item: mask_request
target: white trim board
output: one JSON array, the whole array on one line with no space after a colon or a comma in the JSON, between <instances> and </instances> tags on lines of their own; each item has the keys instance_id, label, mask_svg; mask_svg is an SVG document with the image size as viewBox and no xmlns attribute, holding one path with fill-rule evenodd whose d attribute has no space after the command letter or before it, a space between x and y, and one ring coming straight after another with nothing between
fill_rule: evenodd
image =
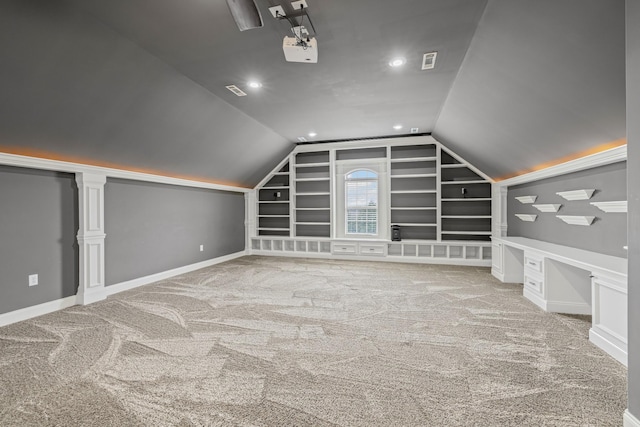
<instances>
[{"instance_id":1,"label":"white trim board","mask_svg":"<svg viewBox=\"0 0 640 427\"><path fill-rule=\"evenodd\" d=\"M640 427L640 420L630 413L628 409L627 409L624 414L623 419L623 427Z\"/></svg>"},{"instance_id":2,"label":"white trim board","mask_svg":"<svg viewBox=\"0 0 640 427\"><path fill-rule=\"evenodd\" d=\"M76 294L68 297L51 301L5 313L0 315L0 327L37 317L57 311L76 305Z\"/></svg>"},{"instance_id":3,"label":"white trim board","mask_svg":"<svg viewBox=\"0 0 640 427\"><path fill-rule=\"evenodd\" d=\"M623 145L612 149L573 160L554 166L497 182L495 184L499 186L510 186L522 184L574 172L619 162L627 160L627 146Z\"/></svg>"},{"instance_id":4,"label":"white trim board","mask_svg":"<svg viewBox=\"0 0 640 427\"><path fill-rule=\"evenodd\" d=\"M212 259L161 272L135 279L108 286L105 286L104 292L107 296L116 294L128 290L170 278L178 275L187 273L229 261L242 257L246 255L245 251L239 252Z\"/></svg>"},{"instance_id":5,"label":"white trim board","mask_svg":"<svg viewBox=\"0 0 640 427\"><path fill-rule=\"evenodd\" d=\"M182 274L236 259L247 255L246 251L242 251L209 260L162 272L106 287L100 292L100 296L107 296L152 283ZM57 311L77 305L77 295L68 297L24 308L2 314L0 314L0 327L27 320ZM98 301L103 298L99 298L94 301Z\"/></svg>"},{"instance_id":6,"label":"white trim board","mask_svg":"<svg viewBox=\"0 0 640 427\"><path fill-rule=\"evenodd\" d=\"M4 165L72 173L85 173L101 175L111 178L116 178L180 186L245 193L252 190L248 188L218 184L152 174L88 165L77 163L33 157L4 153L0 152L0 164Z\"/></svg>"}]
</instances>

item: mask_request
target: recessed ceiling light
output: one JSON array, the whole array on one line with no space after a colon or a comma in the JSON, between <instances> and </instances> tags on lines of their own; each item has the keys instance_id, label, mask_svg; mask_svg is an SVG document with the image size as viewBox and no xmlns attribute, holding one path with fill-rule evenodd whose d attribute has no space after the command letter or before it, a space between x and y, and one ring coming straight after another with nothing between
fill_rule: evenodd
<instances>
[{"instance_id":1,"label":"recessed ceiling light","mask_svg":"<svg viewBox=\"0 0 640 427\"><path fill-rule=\"evenodd\" d=\"M396 125L395 126L394 124L393 129L397 130L401 130L403 127L402 125L398 124Z\"/></svg>"},{"instance_id":2,"label":"recessed ceiling light","mask_svg":"<svg viewBox=\"0 0 640 427\"><path fill-rule=\"evenodd\" d=\"M398 57L391 60L389 63L390 66L395 68L403 66L406 62L406 59L402 57Z\"/></svg>"},{"instance_id":3,"label":"recessed ceiling light","mask_svg":"<svg viewBox=\"0 0 640 427\"><path fill-rule=\"evenodd\" d=\"M260 82L256 81L250 81L248 84L249 87L252 88L257 89L262 87L262 84Z\"/></svg>"},{"instance_id":4,"label":"recessed ceiling light","mask_svg":"<svg viewBox=\"0 0 640 427\"><path fill-rule=\"evenodd\" d=\"M312 138L317 136L317 133L315 132L311 132L307 135L310 137L312 137Z\"/></svg>"}]
</instances>

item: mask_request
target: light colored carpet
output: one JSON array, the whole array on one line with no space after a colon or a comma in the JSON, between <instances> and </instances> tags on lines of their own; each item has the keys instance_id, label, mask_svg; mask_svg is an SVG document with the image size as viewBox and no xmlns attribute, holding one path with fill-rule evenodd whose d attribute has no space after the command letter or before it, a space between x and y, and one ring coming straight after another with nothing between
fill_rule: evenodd
<instances>
[{"instance_id":1,"label":"light colored carpet","mask_svg":"<svg viewBox=\"0 0 640 427\"><path fill-rule=\"evenodd\" d=\"M123 293L91 306L76 307L0 329L0 426L15 426L487 426L620 426L626 403L626 369L588 341L588 319L544 313L522 297L522 286L501 284L482 268L247 257Z\"/></svg>"}]
</instances>

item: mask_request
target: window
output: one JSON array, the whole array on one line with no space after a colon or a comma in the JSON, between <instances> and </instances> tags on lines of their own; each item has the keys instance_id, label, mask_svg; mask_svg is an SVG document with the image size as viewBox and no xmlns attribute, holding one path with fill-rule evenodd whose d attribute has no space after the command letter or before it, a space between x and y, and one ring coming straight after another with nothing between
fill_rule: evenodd
<instances>
[{"instance_id":1,"label":"window","mask_svg":"<svg viewBox=\"0 0 640 427\"><path fill-rule=\"evenodd\" d=\"M378 235L378 174L369 170L360 169L347 173L345 177L345 212L346 234L369 235Z\"/></svg>"}]
</instances>

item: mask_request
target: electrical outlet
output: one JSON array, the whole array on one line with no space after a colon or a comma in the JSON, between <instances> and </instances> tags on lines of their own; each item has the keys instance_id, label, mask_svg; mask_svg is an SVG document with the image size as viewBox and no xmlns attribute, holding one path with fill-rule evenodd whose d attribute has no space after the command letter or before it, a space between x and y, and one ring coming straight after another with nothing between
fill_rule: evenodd
<instances>
[{"instance_id":1,"label":"electrical outlet","mask_svg":"<svg viewBox=\"0 0 640 427\"><path fill-rule=\"evenodd\" d=\"M204 245L200 245L200 250L201 252L204 251Z\"/></svg>"},{"instance_id":2,"label":"electrical outlet","mask_svg":"<svg viewBox=\"0 0 640 427\"><path fill-rule=\"evenodd\" d=\"M28 282L30 287L38 285L38 274L33 274L28 276Z\"/></svg>"}]
</instances>

